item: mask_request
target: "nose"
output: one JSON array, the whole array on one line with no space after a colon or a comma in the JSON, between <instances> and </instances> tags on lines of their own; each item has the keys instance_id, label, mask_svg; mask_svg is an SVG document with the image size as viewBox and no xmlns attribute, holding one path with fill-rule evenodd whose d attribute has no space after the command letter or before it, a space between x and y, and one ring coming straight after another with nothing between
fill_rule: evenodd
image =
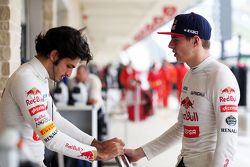
<instances>
[{"instance_id":1,"label":"nose","mask_svg":"<svg viewBox=\"0 0 250 167\"><path fill-rule=\"evenodd\" d=\"M72 73L72 69L70 69L66 71L66 76L69 77L70 77Z\"/></svg>"},{"instance_id":2,"label":"nose","mask_svg":"<svg viewBox=\"0 0 250 167\"><path fill-rule=\"evenodd\" d=\"M172 49L174 48L174 44L172 40L171 40L168 45L169 48Z\"/></svg>"}]
</instances>

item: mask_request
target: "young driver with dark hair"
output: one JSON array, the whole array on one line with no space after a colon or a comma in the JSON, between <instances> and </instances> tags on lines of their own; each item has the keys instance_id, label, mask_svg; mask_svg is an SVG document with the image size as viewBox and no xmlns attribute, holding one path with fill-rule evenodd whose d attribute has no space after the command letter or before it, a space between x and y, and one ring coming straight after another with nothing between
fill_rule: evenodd
<instances>
[{"instance_id":1,"label":"young driver with dark hair","mask_svg":"<svg viewBox=\"0 0 250 167\"><path fill-rule=\"evenodd\" d=\"M19 131L25 142L34 156L34 161L41 166L45 166L43 162L44 158L44 150L45 146L49 149L62 154L75 158L89 161L100 160L107 160L123 154L123 142L119 139L115 138L102 142L98 141L91 136L83 132L61 116L57 111L49 92L49 79L57 82L71 75L73 69L78 65L81 60L88 61L92 59L87 41L78 30L65 26L49 29L46 34L39 34L36 40L36 47L37 55L30 61L22 65L12 74L7 83L1 99L0 108L0 117L2 117L1 127L6 128L11 127Z\"/></svg>"}]
</instances>

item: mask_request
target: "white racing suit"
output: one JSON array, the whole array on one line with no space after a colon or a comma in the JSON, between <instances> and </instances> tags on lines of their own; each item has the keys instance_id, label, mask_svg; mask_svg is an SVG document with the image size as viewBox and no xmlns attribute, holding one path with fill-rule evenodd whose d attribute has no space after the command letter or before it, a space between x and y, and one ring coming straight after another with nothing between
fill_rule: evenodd
<instances>
[{"instance_id":1,"label":"white racing suit","mask_svg":"<svg viewBox=\"0 0 250 167\"><path fill-rule=\"evenodd\" d=\"M90 145L94 138L83 132L61 116L57 111L56 107L52 104L53 102L49 92L49 87L48 82L49 76L47 71L37 58L33 58L31 61L19 67L17 71L9 78L2 96L2 99L0 105L0 116L2 120L1 124L6 127L12 127L18 130L21 134L25 141L25 143L30 149L34 157L36 163L43 164L45 146L49 149L70 157L89 161L93 161L96 157L96 148L90 146ZM53 115L52 112L52 106L53 106Z\"/></svg>"},{"instance_id":2,"label":"white racing suit","mask_svg":"<svg viewBox=\"0 0 250 167\"><path fill-rule=\"evenodd\" d=\"M239 87L235 77L228 67L216 61L209 57L196 67L189 70L184 79L182 89L180 109L178 117L178 122L158 138L142 146L147 158L150 159L162 152L182 138L182 148L181 153L178 158L178 163L183 157L183 161L186 167L232 167L233 161L237 146L238 126L238 104L240 97Z\"/></svg>"}]
</instances>

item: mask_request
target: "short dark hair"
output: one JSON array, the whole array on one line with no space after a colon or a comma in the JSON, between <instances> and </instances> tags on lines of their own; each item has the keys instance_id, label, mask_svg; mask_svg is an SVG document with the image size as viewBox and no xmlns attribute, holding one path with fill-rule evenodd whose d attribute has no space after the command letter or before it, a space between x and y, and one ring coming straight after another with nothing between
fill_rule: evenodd
<instances>
[{"instance_id":1,"label":"short dark hair","mask_svg":"<svg viewBox=\"0 0 250 167\"><path fill-rule=\"evenodd\" d=\"M45 34L40 33L37 37L35 41L35 44L36 52L48 58L48 54L53 50L57 50L59 54L59 60L66 58L74 59L79 58L88 62L92 60L92 56L90 52L89 46L87 42L87 38L86 37L81 35L81 32L71 27L65 26L60 26L62 27L57 27L49 29Z\"/></svg>"}]
</instances>

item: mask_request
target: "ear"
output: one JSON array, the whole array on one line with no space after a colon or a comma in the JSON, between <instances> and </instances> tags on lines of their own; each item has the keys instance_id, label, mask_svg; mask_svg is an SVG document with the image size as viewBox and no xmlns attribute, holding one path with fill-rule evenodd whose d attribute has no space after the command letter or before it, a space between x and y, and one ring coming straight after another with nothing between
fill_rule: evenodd
<instances>
[{"instance_id":1,"label":"ear","mask_svg":"<svg viewBox=\"0 0 250 167\"><path fill-rule=\"evenodd\" d=\"M193 46L196 47L198 46L201 41L201 40L198 36L194 36L193 39Z\"/></svg>"},{"instance_id":2,"label":"ear","mask_svg":"<svg viewBox=\"0 0 250 167\"><path fill-rule=\"evenodd\" d=\"M59 54L57 50L52 50L49 55L49 59L53 62L51 63L55 63L58 59L58 54Z\"/></svg>"}]
</instances>

